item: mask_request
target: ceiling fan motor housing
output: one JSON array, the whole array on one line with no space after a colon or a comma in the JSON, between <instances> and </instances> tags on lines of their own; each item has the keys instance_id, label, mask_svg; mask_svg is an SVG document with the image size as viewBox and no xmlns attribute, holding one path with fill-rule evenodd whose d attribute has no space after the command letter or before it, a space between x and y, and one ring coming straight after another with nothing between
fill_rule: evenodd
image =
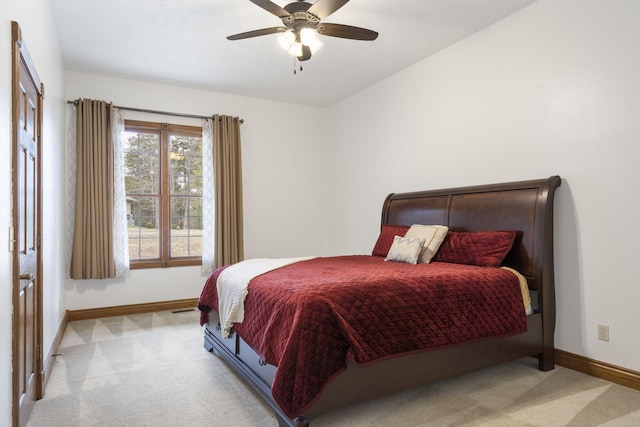
<instances>
[{"instance_id":1,"label":"ceiling fan motor housing","mask_svg":"<svg viewBox=\"0 0 640 427\"><path fill-rule=\"evenodd\" d=\"M311 4L304 2L294 2L296 3L291 3L284 7L285 10L290 13L290 15L282 17L283 24L297 32L303 28L316 28L320 22L320 18L306 11L311 7Z\"/></svg>"}]
</instances>

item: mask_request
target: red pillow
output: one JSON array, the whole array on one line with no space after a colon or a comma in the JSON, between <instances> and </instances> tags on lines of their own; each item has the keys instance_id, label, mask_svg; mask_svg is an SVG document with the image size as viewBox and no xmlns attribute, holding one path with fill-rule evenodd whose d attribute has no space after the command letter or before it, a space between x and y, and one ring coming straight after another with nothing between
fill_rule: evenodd
<instances>
[{"instance_id":1,"label":"red pillow","mask_svg":"<svg viewBox=\"0 0 640 427\"><path fill-rule=\"evenodd\" d=\"M452 232L450 231L433 259L435 261L483 266L500 266L512 247L516 236L515 231L494 231L472 232Z\"/></svg>"},{"instance_id":2,"label":"red pillow","mask_svg":"<svg viewBox=\"0 0 640 427\"><path fill-rule=\"evenodd\" d=\"M373 256L379 256L386 257L390 249L394 239L396 235L404 237L409 228L408 226L392 225L383 225L380 234L374 247L372 253Z\"/></svg>"}]
</instances>

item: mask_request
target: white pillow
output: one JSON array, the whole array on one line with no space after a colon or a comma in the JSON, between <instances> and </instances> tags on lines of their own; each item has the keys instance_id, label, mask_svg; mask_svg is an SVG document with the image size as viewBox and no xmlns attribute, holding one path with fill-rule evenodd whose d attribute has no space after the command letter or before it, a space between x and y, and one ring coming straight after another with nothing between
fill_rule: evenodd
<instances>
[{"instance_id":1,"label":"white pillow","mask_svg":"<svg viewBox=\"0 0 640 427\"><path fill-rule=\"evenodd\" d=\"M424 237L411 238L401 237L396 235L385 260L386 261L393 261L402 262L410 264L416 264L418 260L418 257L424 245L425 241Z\"/></svg>"},{"instance_id":2,"label":"white pillow","mask_svg":"<svg viewBox=\"0 0 640 427\"><path fill-rule=\"evenodd\" d=\"M446 237L448 230L448 226L436 225L424 225L414 224L409 228L404 237L409 238L423 237L425 240L424 247L419 255L418 262L428 264L433 258Z\"/></svg>"}]
</instances>

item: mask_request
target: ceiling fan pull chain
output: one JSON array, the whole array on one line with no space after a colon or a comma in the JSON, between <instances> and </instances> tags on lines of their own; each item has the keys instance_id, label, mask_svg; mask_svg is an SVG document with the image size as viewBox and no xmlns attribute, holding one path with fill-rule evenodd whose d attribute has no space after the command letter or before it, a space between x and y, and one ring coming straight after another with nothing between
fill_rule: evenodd
<instances>
[{"instance_id":1,"label":"ceiling fan pull chain","mask_svg":"<svg viewBox=\"0 0 640 427\"><path fill-rule=\"evenodd\" d=\"M296 75L299 62L300 62L298 58L294 54L293 59L293 74ZM301 63L299 66L299 70L302 72L303 71L303 67Z\"/></svg>"}]
</instances>

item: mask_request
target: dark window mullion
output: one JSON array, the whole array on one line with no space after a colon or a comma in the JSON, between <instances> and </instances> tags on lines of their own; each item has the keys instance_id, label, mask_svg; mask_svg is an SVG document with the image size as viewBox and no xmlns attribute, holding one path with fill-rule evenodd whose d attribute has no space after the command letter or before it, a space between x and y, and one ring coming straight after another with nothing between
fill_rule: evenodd
<instances>
[{"instance_id":1,"label":"dark window mullion","mask_svg":"<svg viewBox=\"0 0 640 427\"><path fill-rule=\"evenodd\" d=\"M171 200L170 189L170 156L169 133L168 126L163 123L160 133L161 157L161 209L161 253L161 258L163 262L167 262L171 259L170 244L170 230L171 232L170 219L171 212L170 205Z\"/></svg>"}]
</instances>

